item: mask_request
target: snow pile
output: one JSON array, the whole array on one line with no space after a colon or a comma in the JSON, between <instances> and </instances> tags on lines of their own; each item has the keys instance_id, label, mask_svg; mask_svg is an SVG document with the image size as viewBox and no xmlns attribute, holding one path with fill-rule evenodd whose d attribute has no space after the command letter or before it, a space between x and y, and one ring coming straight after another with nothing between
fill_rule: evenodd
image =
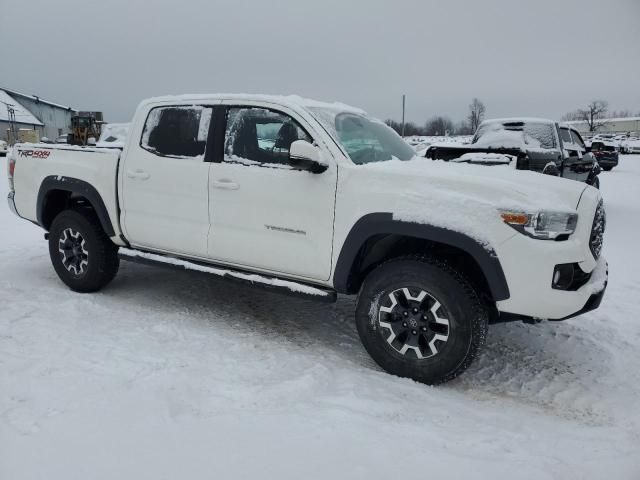
<instances>
[{"instance_id":1,"label":"snow pile","mask_svg":"<svg viewBox=\"0 0 640 480\"><path fill-rule=\"evenodd\" d=\"M130 128L131 123L112 123L103 125L100 137L96 145L97 147L112 148L124 148L126 139Z\"/></svg>"},{"instance_id":2,"label":"snow pile","mask_svg":"<svg viewBox=\"0 0 640 480\"><path fill-rule=\"evenodd\" d=\"M467 153L456 159L452 159L451 162L458 163L484 164L489 165L512 165L515 169L515 164L514 160L517 158L512 155L494 153L486 153L470 152L472 153Z\"/></svg>"},{"instance_id":3,"label":"snow pile","mask_svg":"<svg viewBox=\"0 0 640 480\"><path fill-rule=\"evenodd\" d=\"M413 136L404 137L404 140L411 145L417 147L424 144L432 145L435 144L467 144L471 142L473 136L468 135L446 136L422 136L417 135Z\"/></svg>"}]
</instances>

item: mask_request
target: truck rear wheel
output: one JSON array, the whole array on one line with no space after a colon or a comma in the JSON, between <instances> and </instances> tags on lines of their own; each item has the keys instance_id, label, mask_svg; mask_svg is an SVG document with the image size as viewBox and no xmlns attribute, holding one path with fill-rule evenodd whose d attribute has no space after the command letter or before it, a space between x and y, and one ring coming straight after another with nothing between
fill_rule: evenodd
<instances>
[{"instance_id":1,"label":"truck rear wheel","mask_svg":"<svg viewBox=\"0 0 640 480\"><path fill-rule=\"evenodd\" d=\"M465 278L449 266L429 257L412 256L394 259L382 264L369 274L362 287L356 309L356 320L358 332L367 351L380 366L390 373L428 384L439 384L453 379L467 368L477 355L485 340L489 314L475 291Z\"/></svg>"},{"instance_id":2,"label":"truck rear wheel","mask_svg":"<svg viewBox=\"0 0 640 480\"><path fill-rule=\"evenodd\" d=\"M95 214L90 210L64 210L53 220L49 234L49 251L52 264L59 278L71 289L78 292L93 292L101 289L113 280L119 268L118 248L105 234Z\"/></svg>"}]
</instances>

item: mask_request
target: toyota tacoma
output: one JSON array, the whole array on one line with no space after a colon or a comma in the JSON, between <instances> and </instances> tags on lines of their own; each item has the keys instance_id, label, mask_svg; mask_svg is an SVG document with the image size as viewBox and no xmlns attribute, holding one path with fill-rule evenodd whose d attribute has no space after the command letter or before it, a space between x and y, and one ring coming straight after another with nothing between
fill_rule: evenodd
<instances>
[{"instance_id":1,"label":"toyota tacoma","mask_svg":"<svg viewBox=\"0 0 640 480\"><path fill-rule=\"evenodd\" d=\"M121 149L42 144L18 144L8 156L9 206L15 214L44 228L53 267L63 283L76 292L96 292L114 279L121 259L188 269L320 300L333 301L340 294L357 296L355 320L363 345L377 363L388 372L433 385L455 378L471 364L483 345L489 324L513 320L564 320L599 307L609 274L601 251L606 217L600 191L585 184L523 171L422 160L392 129L358 109L341 104L317 102L294 96L194 95L150 98L139 105Z\"/></svg>"}]
</instances>

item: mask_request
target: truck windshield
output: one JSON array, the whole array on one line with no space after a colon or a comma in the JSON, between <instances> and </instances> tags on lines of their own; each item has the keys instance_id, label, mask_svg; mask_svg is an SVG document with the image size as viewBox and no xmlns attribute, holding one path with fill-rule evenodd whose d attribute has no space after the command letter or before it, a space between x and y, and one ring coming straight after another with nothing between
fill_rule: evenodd
<instances>
[{"instance_id":1,"label":"truck windshield","mask_svg":"<svg viewBox=\"0 0 640 480\"><path fill-rule=\"evenodd\" d=\"M309 108L325 128L335 140L346 152L354 163L359 164L392 160L409 160L415 156L414 150L393 130L384 123L359 113L343 112L326 108L315 108Z\"/></svg>"}]
</instances>

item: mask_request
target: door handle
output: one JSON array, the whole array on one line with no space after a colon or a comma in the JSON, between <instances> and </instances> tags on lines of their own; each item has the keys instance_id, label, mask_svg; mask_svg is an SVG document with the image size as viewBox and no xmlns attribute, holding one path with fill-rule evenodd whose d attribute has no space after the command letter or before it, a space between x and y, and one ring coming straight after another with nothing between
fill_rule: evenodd
<instances>
[{"instance_id":1,"label":"door handle","mask_svg":"<svg viewBox=\"0 0 640 480\"><path fill-rule=\"evenodd\" d=\"M145 171L140 169L135 169L137 170L128 170L127 172L127 176L132 179L135 179L146 180L150 178L150 174Z\"/></svg>"},{"instance_id":2,"label":"door handle","mask_svg":"<svg viewBox=\"0 0 640 480\"><path fill-rule=\"evenodd\" d=\"M215 180L212 185L214 188L228 190L238 190L240 186L236 183L228 179L221 179L219 180Z\"/></svg>"}]
</instances>

